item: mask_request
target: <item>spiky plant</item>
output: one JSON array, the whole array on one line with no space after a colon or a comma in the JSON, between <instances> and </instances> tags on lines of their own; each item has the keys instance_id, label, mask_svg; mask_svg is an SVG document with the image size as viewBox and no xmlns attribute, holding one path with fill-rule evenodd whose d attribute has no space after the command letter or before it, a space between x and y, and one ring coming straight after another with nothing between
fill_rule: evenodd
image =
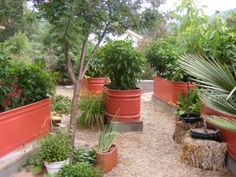
<instances>
[{"instance_id":1,"label":"spiky plant","mask_svg":"<svg viewBox=\"0 0 236 177\"><path fill-rule=\"evenodd\" d=\"M236 61L232 59L232 66L230 66L223 64L218 61L213 59L211 60L198 55L185 55L180 58L179 63L182 68L185 72L193 77L193 79L198 85L201 89L201 99L204 104L218 111L231 116L236 116L236 77L235 79L236 73L236 69L235 67ZM217 126L223 128L233 131L236 131L236 122L232 119L214 116L206 116L208 122Z\"/></svg>"}]
</instances>

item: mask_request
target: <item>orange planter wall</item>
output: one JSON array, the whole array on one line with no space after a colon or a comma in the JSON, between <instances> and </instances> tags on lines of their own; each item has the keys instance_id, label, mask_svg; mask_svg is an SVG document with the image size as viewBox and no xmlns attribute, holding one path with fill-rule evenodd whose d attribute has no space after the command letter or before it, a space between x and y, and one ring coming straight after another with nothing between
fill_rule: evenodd
<instances>
[{"instance_id":1,"label":"orange planter wall","mask_svg":"<svg viewBox=\"0 0 236 177\"><path fill-rule=\"evenodd\" d=\"M0 113L0 156L5 155L22 146L25 144L30 142L46 134L51 130L50 109L50 98L31 104L14 109L4 112Z\"/></svg>"},{"instance_id":2,"label":"orange planter wall","mask_svg":"<svg viewBox=\"0 0 236 177\"><path fill-rule=\"evenodd\" d=\"M224 129L220 129L220 132L224 141L227 143L228 152L235 161L236 159L236 141L235 136L236 138L236 132L231 132ZM210 115L223 116L227 118L234 119L236 122L236 117L231 116L221 113L210 108L203 105L202 104L201 110L201 114L204 115Z\"/></svg>"},{"instance_id":3,"label":"orange planter wall","mask_svg":"<svg viewBox=\"0 0 236 177\"><path fill-rule=\"evenodd\" d=\"M116 118L115 121L120 122L132 122L137 121L140 119L141 101L141 89L129 90L116 90L110 89L105 86L104 85L103 89L105 97L105 111L106 115L109 119L113 119Z\"/></svg>"},{"instance_id":4,"label":"orange planter wall","mask_svg":"<svg viewBox=\"0 0 236 177\"><path fill-rule=\"evenodd\" d=\"M107 84L108 82L108 78L87 78L82 80L81 91L84 94L90 93L95 94L101 94L103 89L102 90L103 85Z\"/></svg>"},{"instance_id":5,"label":"orange planter wall","mask_svg":"<svg viewBox=\"0 0 236 177\"><path fill-rule=\"evenodd\" d=\"M187 93L188 87L191 89L195 88L195 84L191 83L181 82L173 82L160 77L154 77L153 88L153 93L154 97L155 97L168 104L172 106L177 106L177 104L179 97L182 92Z\"/></svg>"}]
</instances>

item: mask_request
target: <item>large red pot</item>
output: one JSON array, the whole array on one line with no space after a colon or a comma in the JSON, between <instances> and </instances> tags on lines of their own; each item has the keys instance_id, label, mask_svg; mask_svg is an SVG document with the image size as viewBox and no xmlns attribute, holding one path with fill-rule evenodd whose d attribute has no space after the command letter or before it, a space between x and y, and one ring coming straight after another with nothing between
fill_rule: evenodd
<instances>
[{"instance_id":1,"label":"large red pot","mask_svg":"<svg viewBox=\"0 0 236 177\"><path fill-rule=\"evenodd\" d=\"M235 161L236 159L236 132L234 132L228 131L224 129L220 129L220 132L223 138L223 139L227 144L228 152ZM204 105L202 105L201 110L201 114L204 115L211 115L222 116L227 118L234 119L236 122L236 117L231 116L221 113L210 108Z\"/></svg>"},{"instance_id":2,"label":"large red pot","mask_svg":"<svg viewBox=\"0 0 236 177\"><path fill-rule=\"evenodd\" d=\"M104 85L103 90L105 97L105 112L107 117L111 120L113 120L119 122L132 122L139 121L140 117L141 103L141 89L138 88L134 90L119 90L109 89L106 85L105 87Z\"/></svg>"},{"instance_id":3,"label":"large red pot","mask_svg":"<svg viewBox=\"0 0 236 177\"><path fill-rule=\"evenodd\" d=\"M154 97L155 97L168 104L172 106L177 106L178 101L179 97L182 92L187 93L188 89L192 89L195 88L195 84L191 83L181 82L173 82L163 78L159 77L155 76L157 77L154 77L153 89L153 93Z\"/></svg>"},{"instance_id":4,"label":"large red pot","mask_svg":"<svg viewBox=\"0 0 236 177\"><path fill-rule=\"evenodd\" d=\"M108 82L108 78L86 78L88 79L83 79L82 81L81 92L85 94L89 93L96 94L100 94L102 93L102 89L103 85L107 84Z\"/></svg>"},{"instance_id":5,"label":"large red pot","mask_svg":"<svg viewBox=\"0 0 236 177\"><path fill-rule=\"evenodd\" d=\"M50 98L44 100L24 106L0 113L0 157L7 154L22 146L27 143L31 142L36 139L42 136L47 134L51 130L50 109Z\"/></svg>"},{"instance_id":6,"label":"large red pot","mask_svg":"<svg viewBox=\"0 0 236 177\"><path fill-rule=\"evenodd\" d=\"M117 148L118 149L116 145L114 144L113 144L109 152L96 152L96 164L102 169L104 173L106 173L112 170L116 165L118 161L118 152Z\"/></svg>"}]
</instances>

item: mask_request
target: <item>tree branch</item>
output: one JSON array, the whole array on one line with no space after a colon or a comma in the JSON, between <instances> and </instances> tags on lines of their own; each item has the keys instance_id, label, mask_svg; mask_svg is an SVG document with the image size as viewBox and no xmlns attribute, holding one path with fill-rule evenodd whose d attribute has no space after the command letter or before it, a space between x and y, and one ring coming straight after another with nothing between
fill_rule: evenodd
<instances>
[{"instance_id":1,"label":"tree branch","mask_svg":"<svg viewBox=\"0 0 236 177\"><path fill-rule=\"evenodd\" d=\"M108 28L110 24L111 23L108 23L105 28L103 32L98 40L97 44L96 44L91 53L89 57L88 56L88 61L87 61L85 66L84 67L82 71L83 71L81 77L84 77L86 70L88 67L93 57L96 52L97 49L105 36Z\"/></svg>"}]
</instances>

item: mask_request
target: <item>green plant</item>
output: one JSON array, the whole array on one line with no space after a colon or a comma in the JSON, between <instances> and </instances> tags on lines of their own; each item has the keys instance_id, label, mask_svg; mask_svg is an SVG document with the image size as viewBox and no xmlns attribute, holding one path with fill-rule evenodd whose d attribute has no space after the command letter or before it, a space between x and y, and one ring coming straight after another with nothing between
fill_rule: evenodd
<instances>
[{"instance_id":1,"label":"green plant","mask_svg":"<svg viewBox=\"0 0 236 177\"><path fill-rule=\"evenodd\" d=\"M140 76L141 75L144 61L142 56L140 52L131 45L133 44L129 41L124 41L120 40L118 41L109 41L103 49L104 64L106 67L106 72L108 75L111 81L110 87L113 89L127 90L130 89L136 89L136 83Z\"/></svg>"},{"instance_id":2,"label":"green plant","mask_svg":"<svg viewBox=\"0 0 236 177\"><path fill-rule=\"evenodd\" d=\"M187 113L200 113L200 103L201 105L200 99L198 95L198 90L196 89L189 90L191 89L189 89L187 93L188 94L185 94L182 92L179 98L178 102L177 115L179 115Z\"/></svg>"},{"instance_id":3,"label":"green plant","mask_svg":"<svg viewBox=\"0 0 236 177\"><path fill-rule=\"evenodd\" d=\"M78 148L76 151L75 149L73 161L75 163L88 163L94 165L95 165L96 161L96 151L94 149L90 149L85 147L80 147L82 148Z\"/></svg>"},{"instance_id":4,"label":"green plant","mask_svg":"<svg viewBox=\"0 0 236 177\"><path fill-rule=\"evenodd\" d=\"M151 44L145 52L145 55L150 65L156 73L156 75L174 81L178 81L182 80L183 81L187 80L186 77L182 71L179 67L177 63L177 60L181 53L181 50L177 47L176 39L174 38L163 38L155 41Z\"/></svg>"},{"instance_id":5,"label":"green plant","mask_svg":"<svg viewBox=\"0 0 236 177\"><path fill-rule=\"evenodd\" d=\"M107 124L104 129L100 131L99 135L99 139L97 149L100 152L108 152L110 149L114 140L116 134L115 129L115 124L113 123L109 123L111 124Z\"/></svg>"},{"instance_id":6,"label":"green plant","mask_svg":"<svg viewBox=\"0 0 236 177\"><path fill-rule=\"evenodd\" d=\"M102 128L103 128L105 119L105 110L104 99L103 95L95 95L89 94L91 95L84 95L80 97L79 102L79 115L77 119L77 122L78 126L83 127L93 127L94 125L99 127Z\"/></svg>"},{"instance_id":7,"label":"green plant","mask_svg":"<svg viewBox=\"0 0 236 177\"><path fill-rule=\"evenodd\" d=\"M51 133L47 136L41 140L40 139L39 145L39 149L38 151L42 160L48 162L53 162L62 161L68 159L70 155L72 152L72 148L70 144L71 142L71 136L67 133L66 132L61 130L55 133Z\"/></svg>"},{"instance_id":8,"label":"green plant","mask_svg":"<svg viewBox=\"0 0 236 177\"><path fill-rule=\"evenodd\" d=\"M43 168L43 162L41 157L39 153L37 152L32 153L29 157L28 157L26 161L23 165L23 167L27 169L27 170L31 170L32 173L36 175L42 172Z\"/></svg>"},{"instance_id":9,"label":"green plant","mask_svg":"<svg viewBox=\"0 0 236 177\"><path fill-rule=\"evenodd\" d=\"M59 95L54 95L51 99L52 103L51 108L52 111L57 113L58 114L64 114L66 115L70 114L71 106L71 99L68 97L63 96Z\"/></svg>"},{"instance_id":10,"label":"green plant","mask_svg":"<svg viewBox=\"0 0 236 177\"><path fill-rule=\"evenodd\" d=\"M97 52L95 57L93 59L88 67L87 71L86 71L85 75L89 77L99 78L100 77L104 77L106 76L105 71L104 61L102 57L103 53L102 55L102 48L99 48Z\"/></svg>"},{"instance_id":11,"label":"green plant","mask_svg":"<svg viewBox=\"0 0 236 177\"><path fill-rule=\"evenodd\" d=\"M236 116L236 104L235 100L236 96L235 88L236 84L235 73L236 75L235 69L235 65L236 59L230 59L233 65L234 70L232 71L228 65L223 64L216 60L210 60L200 56L194 55L186 55L182 56L179 62L181 66L184 70L186 72L195 78L194 80L197 82L202 91L201 100L204 104L218 111L226 114ZM215 125L232 131L236 131L236 121L221 117L212 117L206 120Z\"/></svg>"},{"instance_id":12,"label":"green plant","mask_svg":"<svg viewBox=\"0 0 236 177\"><path fill-rule=\"evenodd\" d=\"M77 163L73 165L68 165L64 166L60 171L59 170L58 177L102 177L103 175L101 170L100 169L93 166L87 163Z\"/></svg>"},{"instance_id":13,"label":"green plant","mask_svg":"<svg viewBox=\"0 0 236 177\"><path fill-rule=\"evenodd\" d=\"M54 94L55 87L54 83L53 76L50 72L42 69L41 67L21 61L15 61L14 59L8 60L10 59L1 59L0 64L1 68L4 68L0 72L0 102L1 106L0 107L0 111L4 111L22 106L28 104L36 102L46 98L50 95Z\"/></svg>"}]
</instances>

